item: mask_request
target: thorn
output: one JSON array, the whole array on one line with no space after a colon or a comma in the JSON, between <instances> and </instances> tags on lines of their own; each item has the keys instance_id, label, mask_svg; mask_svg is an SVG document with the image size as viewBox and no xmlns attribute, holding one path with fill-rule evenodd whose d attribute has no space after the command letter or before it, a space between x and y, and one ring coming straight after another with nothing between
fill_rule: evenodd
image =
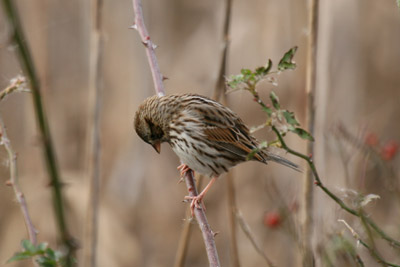
<instances>
[{"instance_id":1,"label":"thorn","mask_svg":"<svg viewBox=\"0 0 400 267\"><path fill-rule=\"evenodd\" d=\"M311 160L313 156L314 155L310 153L308 156Z\"/></svg>"},{"instance_id":2,"label":"thorn","mask_svg":"<svg viewBox=\"0 0 400 267\"><path fill-rule=\"evenodd\" d=\"M165 76L162 76L162 81L169 80L169 78Z\"/></svg>"},{"instance_id":3,"label":"thorn","mask_svg":"<svg viewBox=\"0 0 400 267\"><path fill-rule=\"evenodd\" d=\"M142 43L146 48L148 46L148 42L146 41L142 41Z\"/></svg>"},{"instance_id":4,"label":"thorn","mask_svg":"<svg viewBox=\"0 0 400 267\"><path fill-rule=\"evenodd\" d=\"M322 184L321 183L317 181L314 181L314 184L318 186Z\"/></svg>"},{"instance_id":5,"label":"thorn","mask_svg":"<svg viewBox=\"0 0 400 267\"><path fill-rule=\"evenodd\" d=\"M180 177L179 181L176 183L179 184L181 183L184 182L184 178L182 177Z\"/></svg>"},{"instance_id":6,"label":"thorn","mask_svg":"<svg viewBox=\"0 0 400 267\"><path fill-rule=\"evenodd\" d=\"M219 231L216 232L212 231L211 232L213 236L214 237L220 233Z\"/></svg>"},{"instance_id":7,"label":"thorn","mask_svg":"<svg viewBox=\"0 0 400 267\"><path fill-rule=\"evenodd\" d=\"M129 29L132 29L137 30L137 26L138 25L134 24L130 26Z\"/></svg>"},{"instance_id":8,"label":"thorn","mask_svg":"<svg viewBox=\"0 0 400 267\"><path fill-rule=\"evenodd\" d=\"M5 183L6 186L11 186L14 184L10 181L12 180L7 180Z\"/></svg>"},{"instance_id":9,"label":"thorn","mask_svg":"<svg viewBox=\"0 0 400 267\"><path fill-rule=\"evenodd\" d=\"M151 40L150 39L150 36L146 36L145 39L147 41Z\"/></svg>"}]
</instances>

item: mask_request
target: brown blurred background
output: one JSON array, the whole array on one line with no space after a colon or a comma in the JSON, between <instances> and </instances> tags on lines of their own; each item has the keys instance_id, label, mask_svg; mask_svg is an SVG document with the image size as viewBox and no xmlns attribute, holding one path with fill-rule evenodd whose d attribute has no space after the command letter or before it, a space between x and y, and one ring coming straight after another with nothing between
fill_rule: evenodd
<instances>
[{"instance_id":1,"label":"brown blurred background","mask_svg":"<svg viewBox=\"0 0 400 267\"><path fill-rule=\"evenodd\" d=\"M400 33L400 12L394 0L340 0L336 1L321 1L316 104L317 110L315 161L323 182L333 191L351 204L353 200L349 189L365 194L375 193L382 197L365 208L367 213L394 238L400 239L399 192L399 156L390 159L372 157L361 148L367 136L375 135L380 143L373 147L379 155L388 141L400 142ZM133 115L141 101L154 92L144 48L136 31L129 30L134 18L131 1L104 1L103 30L104 43L102 76L101 143L101 194L99 236L99 266L173 266L187 205L181 202L186 192L184 184L178 184L178 159L167 145L163 145L161 156L137 137L132 128ZM87 168L89 94L90 16L90 1L38 1L18 0L17 4L42 85L42 91L63 180L68 219L72 233L82 244L89 190ZM221 59L224 10L225 1L152 1L143 2L145 20L153 41L160 47L156 50L162 73L170 79L165 82L167 93L192 92L212 96ZM228 58L228 74L236 74L243 68L254 68L264 64L270 57L276 64L285 51L296 45L300 48L295 57L298 68L278 76L278 88L265 81L258 89L266 101L271 89L277 93L284 107L295 112L304 125L307 24L308 1L287 0L275 1L233 1L231 24L231 45ZM277 266L300 266L300 254L296 239L302 202L302 175L280 166L245 163L232 170L236 191L238 207L264 251ZM20 182L41 241L56 246L57 239L50 193L30 94L16 93L0 103L0 112L5 121L10 139L17 153ZM365 233L359 221L348 215L316 187L315 192L315 229L313 239L317 266L357 266L349 251L343 248L347 242L354 247L366 266L380 266L363 247L358 246L339 219L344 219L360 233ZM27 238L22 216L11 189L4 185L9 175L6 152L1 147L0 226L0 262L4 263L20 246L20 240ZM216 240L222 266L231 266L225 175L206 196L207 215L213 230L219 233ZM13 47L9 42L9 28L1 11L0 20L0 89L5 88L11 79L22 72ZM240 115L250 127L263 123L265 117L248 92L234 92L227 95L228 105ZM238 243L241 266L265 266L264 260L259 256L242 230L238 229ZM199 229L195 225L185 266L208 266ZM376 237L377 246L386 260L400 263L399 252ZM305 152L305 142L289 133L286 140L292 148ZM263 218L275 211L281 216L281 224L272 228ZM275 136L264 130L256 133L257 138L270 140ZM30 261L7 266L32 266ZM288 156L293 161L303 164L299 159ZM278 213L288 208L289 214ZM80 249L78 259L82 262Z\"/></svg>"}]
</instances>

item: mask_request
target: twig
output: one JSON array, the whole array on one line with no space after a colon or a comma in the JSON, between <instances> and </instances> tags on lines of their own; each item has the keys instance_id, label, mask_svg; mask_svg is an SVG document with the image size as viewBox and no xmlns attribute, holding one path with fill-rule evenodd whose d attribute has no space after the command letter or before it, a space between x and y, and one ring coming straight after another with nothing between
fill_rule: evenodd
<instances>
[{"instance_id":1,"label":"twig","mask_svg":"<svg viewBox=\"0 0 400 267\"><path fill-rule=\"evenodd\" d=\"M318 12L319 0L311 0L311 7L309 13L309 19L308 23L309 33L307 49L307 60L306 83L307 104L306 115L306 124L311 135L314 135L315 117L315 101L314 103L316 88L316 61L317 47L318 25ZM302 253L302 260L303 266L314 266L314 257L311 243L313 231L313 198L313 180L311 170L307 169L304 173L303 185L304 199L302 234L303 246ZM307 155L314 155L314 142L307 142Z\"/></svg>"},{"instance_id":2,"label":"twig","mask_svg":"<svg viewBox=\"0 0 400 267\"><path fill-rule=\"evenodd\" d=\"M398 265L391 263L385 261L379 254L376 250L363 241L356 231L344 220L340 219L338 221L343 223L350 231L352 235L357 241L360 244L366 248L367 248L371 255L376 259L378 263L382 264L383 266L387 266L400 267L400 265Z\"/></svg>"},{"instance_id":3,"label":"twig","mask_svg":"<svg viewBox=\"0 0 400 267\"><path fill-rule=\"evenodd\" d=\"M2 2L11 27L12 27L12 38L16 45L21 64L25 70L26 74L29 79L33 96L34 108L41 136L47 168L50 178L50 183L53 189L53 202L55 211L58 230L61 236L62 242L66 250L66 266L73 266L73 256L76 246L74 240L70 234L68 228L65 218L64 204L61 187L61 181L52 141L45 110L42 102L39 82L30 52L25 39L15 5L14 1L10 0L3 0Z\"/></svg>"},{"instance_id":4,"label":"twig","mask_svg":"<svg viewBox=\"0 0 400 267\"><path fill-rule=\"evenodd\" d=\"M88 156L89 161L88 172L88 176L90 180L90 189L86 225L84 257L85 266L89 266L93 267L97 266L97 248L98 240L99 208L100 178L100 158L101 154L100 133L100 115L102 95L101 85L102 51L102 14L103 0L91 0L92 21L91 42L90 67L90 78L89 113L89 144L90 144Z\"/></svg>"},{"instance_id":5,"label":"twig","mask_svg":"<svg viewBox=\"0 0 400 267\"><path fill-rule=\"evenodd\" d=\"M6 132L6 128L3 121L0 116L0 144L4 145L5 148L8 154L9 160L10 175L10 179L8 184L12 186L16 197L21 209L30 240L32 244L36 245L37 241L37 231L33 224L29 214L26 201L24 195L21 190L18 182L17 169L17 160L16 162L17 157L13 149L10 141L8 137Z\"/></svg>"},{"instance_id":6,"label":"twig","mask_svg":"<svg viewBox=\"0 0 400 267\"><path fill-rule=\"evenodd\" d=\"M243 231L248 238L259 255L263 257L263 258L266 262L268 266L272 267L274 266L271 261L256 242L254 237L249 226L245 221L242 216L238 211L236 214L236 218L238 221Z\"/></svg>"},{"instance_id":7,"label":"twig","mask_svg":"<svg viewBox=\"0 0 400 267\"><path fill-rule=\"evenodd\" d=\"M220 266L217 250L215 245L214 234L209 225L203 208L195 208L194 210L195 216L197 220L202 233L210 266L211 267L215 267ZM193 197L198 195L198 193L194 181L193 173L190 169L184 175L187 188L188 188L189 196Z\"/></svg>"},{"instance_id":8,"label":"twig","mask_svg":"<svg viewBox=\"0 0 400 267\"><path fill-rule=\"evenodd\" d=\"M135 24L131 26L132 29L136 29L139 33L142 42L146 48L146 52L150 67L156 92L160 96L165 95L165 89L163 83L164 78L161 73L155 53L156 46L151 40L149 34L147 30L144 22L143 15L141 0L133 0L133 5L135 17Z\"/></svg>"},{"instance_id":9,"label":"twig","mask_svg":"<svg viewBox=\"0 0 400 267\"><path fill-rule=\"evenodd\" d=\"M338 197L322 184L314 163L312 157L307 156L289 148L283 139L281 135L274 125L272 128L279 140L281 144L283 149L284 149L289 153L296 156L306 160L314 176L315 181L314 183L318 186L331 198L343 209L349 213L357 217L360 217L360 214L355 210L349 207ZM369 217L365 217L365 221L384 239L388 241L390 245L400 248L400 242L394 239L389 236L372 221Z\"/></svg>"},{"instance_id":10,"label":"twig","mask_svg":"<svg viewBox=\"0 0 400 267\"><path fill-rule=\"evenodd\" d=\"M156 57L154 51L154 45L151 41L148 33L145 27L143 16L141 1L139 0L133 0L133 5L135 16L135 25L131 28L137 29L142 39L142 41L146 48L146 52L149 62L150 67L153 77L156 93L160 96L165 95L165 90L162 82L163 78L160 72ZM203 237L209 262L212 267L220 266L219 261L218 255L214 239L214 235L209 225L205 214L203 209L198 209L196 208L194 212L198 223L202 232ZM189 194L189 196L197 196L197 191L192 170L185 173L184 177Z\"/></svg>"},{"instance_id":11,"label":"twig","mask_svg":"<svg viewBox=\"0 0 400 267\"><path fill-rule=\"evenodd\" d=\"M26 84L26 80L25 77L21 76L18 76L11 80L11 81L10 85L6 88L0 92L0 101L2 100L8 95L15 91L31 92L27 89L24 89L24 85Z\"/></svg>"}]
</instances>

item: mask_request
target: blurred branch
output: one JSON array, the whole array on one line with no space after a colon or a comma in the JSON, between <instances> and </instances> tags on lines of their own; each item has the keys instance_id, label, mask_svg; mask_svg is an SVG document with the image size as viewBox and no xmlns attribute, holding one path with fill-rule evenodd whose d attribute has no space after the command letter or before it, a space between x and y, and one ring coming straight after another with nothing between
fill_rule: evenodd
<instances>
[{"instance_id":1,"label":"blurred branch","mask_svg":"<svg viewBox=\"0 0 400 267\"><path fill-rule=\"evenodd\" d=\"M315 102L314 102L316 90L316 62L317 48L318 26L318 12L319 0L311 0L310 5L308 25L309 33L307 47L306 93L307 97L306 116L306 123L309 133L314 137L315 117ZM314 218L313 205L314 194L313 181L311 170L308 168L306 172L304 172L303 187L303 199L304 203L302 223L302 233L303 247L301 253L303 266L314 266L315 262L312 247L313 223ZM314 155L314 142L307 142L307 155Z\"/></svg>"},{"instance_id":2,"label":"blurred branch","mask_svg":"<svg viewBox=\"0 0 400 267\"><path fill-rule=\"evenodd\" d=\"M225 176L227 191L228 213L230 228L229 227L230 235L230 249L231 265L234 267L238 267L240 266L236 232L237 227L236 214L237 211L235 195L235 189L233 180L234 178L231 171ZM219 101L221 97L225 91L225 78L227 66L228 54L229 47L230 43L230 38L229 36L232 6L232 0L225 0L225 16L222 37L223 41L222 54L216 85L214 89L213 98L214 100ZM225 97L224 105L227 105Z\"/></svg>"},{"instance_id":3,"label":"blurred branch","mask_svg":"<svg viewBox=\"0 0 400 267\"><path fill-rule=\"evenodd\" d=\"M367 248L371 255L376 259L378 263L382 264L383 266L387 266L400 267L400 265L393 264L385 261L374 248L370 246L364 241L361 238L358 234L346 221L341 219L342 220L338 220L338 221L343 223L350 231L352 235L357 241L359 243L365 247L366 248Z\"/></svg>"},{"instance_id":4,"label":"blurred branch","mask_svg":"<svg viewBox=\"0 0 400 267\"><path fill-rule=\"evenodd\" d=\"M50 179L50 183L53 189L53 203L55 211L59 233L60 233L62 242L66 250L66 266L72 266L73 262L73 255L76 248L76 245L69 232L65 218L64 204L61 187L61 181L51 137L50 131L46 114L44 107L42 103L39 81L27 43L27 41L23 33L19 17L13 0L2 0L5 12L8 18L10 26L12 27L12 38L16 45L21 64L25 70L26 74L29 79L33 96L34 108L40 131L44 151L44 155Z\"/></svg>"},{"instance_id":5,"label":"blurred branch","mask_svg":"<svg viewBox=\"0 0 400 267\"><path fill-rule=\"evenodd\" d=\"M36 245L37 241L37 231L34 226L30 217L26 201L24 195L21 190L19 185L17 171L17 156L13 149L10 141L7 135L6 128L3 121L0 116L0 145L4 145L5 148L8 154L9 159L10 179L6 184L12 186L17 200L20 206L28 233L30 241L32 244Z\"/></svg>"},{"instance_id":6,"label":"blurred branch","mask_svg":"<svg viewBox=\"0 0 400 267\"><path fill-rule=\"evenodd\" d=\"M239 211L236 214L236 218L238 221L243 231L250 241L253 246L256 250L259 255L261 255L266 262L269 267L273 267L274 266L271 261L266 255L260 247L255 240L255 239L248 224L245 221Z\"/></svg>"},{"instance_id":7,"label":"blurred branch","mask_svg":"<svg viewBox=\"0 0 400 267\"><path fill-rule=\"evenodd\" d=\"M133 0L133 5L135 17L135 24L131 28L137 29L144 45L146 48L146 52L152 74L156 92L160 96L166 95L163 83L163 78L160 72L158 64L154 50L155 46L152 42L145 26L143 16L142 5L140 0ZM202 233L209 262L212 267L220 266L217 250L215 244L214 235L208 223L204 210L195 208L194 211L196 218ZM191 170L185 173L184 177L189 195L190 196L197 196L198 192L194 180L193 173Z\"/></svg>"},{"instance_id":8,"label":"blurred branch","mask_svg":"<svg viewBox=\"0 0 400 267\"><path fill-rule=\"evenodd\" d=\"M102 68L102 14L103 0L91 0L91 18L92 16L91 27L91 49L89 70L90 74L89 79L90 86L89 99L89 137L89 144L90 144L88 156L89 161L88 172L88 176L90 180L90 189L86 225L84 258L85 266L89 266L93 267L97 266L97 253L99 218L99 204L100 182L100 159L101 155L100 132L100 118L102 94L101 86L102 86L101 72Z\"/></svg>"},{"instance_id":9,"label":"blurred branch","mask_svg":"<svg viewBox=\"0 0 400 267\"><path fill-rule=\"evenodd\" d=\"M156 46L151 40L149 34L147 30L144 22L143 15L141 0L133 0L133 4L135 19L135 24L130 27L137 30L141 38L141 40L146 49L146 52L150 67L156 92L160 96L165 95L165 89L163 83L164 78L161 73L155 53Z\"/></svg>"}]
</instances>

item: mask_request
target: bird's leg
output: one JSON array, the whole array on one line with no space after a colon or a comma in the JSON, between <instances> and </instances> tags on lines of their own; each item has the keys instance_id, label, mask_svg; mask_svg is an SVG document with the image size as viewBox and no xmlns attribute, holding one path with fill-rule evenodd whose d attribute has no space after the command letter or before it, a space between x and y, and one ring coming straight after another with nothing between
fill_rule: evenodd
<instances>
[{"instance_id":1,"label":"bird's leg","mask_svg":"<svg viewBox=\"0 0 400 267\"><path fill-rule=\"evenodd\" d=\"M205 195L211 187L214 184L218 177L213 177L201 193L196 196L185 196L185 199L189 199L192 200L191 202L190 209L191 207L191 212L192 218L194 215L194 208L201 208L201 206L205 209L204 202L203 204L203 199Z\"/></svg>"}]
</instances>

